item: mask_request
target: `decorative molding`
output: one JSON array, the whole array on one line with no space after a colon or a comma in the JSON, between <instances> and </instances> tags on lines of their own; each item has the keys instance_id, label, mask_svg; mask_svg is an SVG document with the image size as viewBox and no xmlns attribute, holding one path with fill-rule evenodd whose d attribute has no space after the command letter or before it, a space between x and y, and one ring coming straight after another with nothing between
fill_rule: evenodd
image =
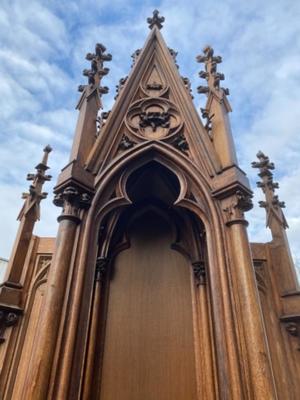
<instances>
[{"instance_id":1,"label":"decorative molding","mask_svg":"<svg viewBox=\"0 0 300 400\"><path fill-rule=\"evenodd\" d=\"M86 192L81 192L74 186L70 185L62 189L62 191L56 194L53 201L56 206L63 208L62 213L58 218L59 222L65 219L73 220L74 222L79 223L80 221L79 213L81 209L86 209L90 207L91 201L91 194Z\"/></svg>"},{"instance_id":2,"label":"decorative molding","mask_svg":"<svg viewBox=\"0 0 300 400\"><path fill-rule=\"evenodd\" d=\"M158 10L154 10L153 12L153 16L147 18L147 22L149 26L149 29L152 29L155 25L159 30L163 27L162 23L166 20L165 19L163 16L159 16L159 12Z\"/></svg>"},{"instance_id":3,"label":"decorative molding","mask_svg":"<svg viewBox=\"0 0 300 400\"><path fill-rule=\"evenodd\" d=\"M5 336L5 332L8 327L11 327L17 324L19 317L22 313L22 310L6 306L0 305L0 344L4 343L5 339L4 336Z\"/></svg>"}]
</instances>

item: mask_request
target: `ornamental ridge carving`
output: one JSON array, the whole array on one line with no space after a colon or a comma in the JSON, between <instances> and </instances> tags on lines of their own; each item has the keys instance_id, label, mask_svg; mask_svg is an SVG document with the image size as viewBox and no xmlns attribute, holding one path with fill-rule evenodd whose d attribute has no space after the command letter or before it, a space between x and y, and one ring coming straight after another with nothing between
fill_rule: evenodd
<instances>
[{"instance_id":1,"label":"ornamental ridge carving","mask_svg":"<svg viewBox=\"0 0 300 400\"><path fill-rule=\"evenodd\" d=\"M56 206L63 208L62 213L58 218L59 222L64 219L69 219L74 221L79 224L80 220L79 214L81 209L86 209L90 207L91 201L91 197L90 193L82 192L75 187L70 185L55 195L53 202Z\"/></svg>"}]
</instances>

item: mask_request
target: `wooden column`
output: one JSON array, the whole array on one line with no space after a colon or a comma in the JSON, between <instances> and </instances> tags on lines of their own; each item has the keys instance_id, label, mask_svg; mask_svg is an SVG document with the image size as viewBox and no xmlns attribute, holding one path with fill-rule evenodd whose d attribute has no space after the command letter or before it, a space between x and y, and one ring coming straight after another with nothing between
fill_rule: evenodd
<instances>
[{"instance_id":1,"label":"wooden column","mask_svg":"<svg viewBox=\"0 0 300 400\"><path fill-rule=\"evenodd\" d=\"M36 341L35 350L32 355L22 396L22 399L27 399L43 400L47 398L49 381L57 340L59 327L61 320L60 318L64 302L67 282L72 262L72 258L74 247L74 243L77 227L80 222L80 210L89 205L90 199L87 193L80 193L74 186L69 186L56 195L55 204L63 207L63 211L61 215L58 219L59 223L59 228L56 242L56 246L50 271L49 276L46 294L42 308L41 319L39 324L40 328L36 335Z\"/></svg>"},{"instance_id":2,"label":"wooden column","mask_svg":"<svg viewBox=\"0 0 300 400\"><path fill-rule=\"evenodd\" d=\"M232 196L223 200L222 207L227 217L228 236L230 245L229 257L230 267L235 303L236 313L236 325L240 350L240 356L242 359L242 373L246 386L247 398L252 400L271 399L277 399L273 375L265 331L260 306L259 296L256 285L251 253L246 228L248 222L244 219L243 212L249 210L252 206L250 195L239 190Z\"/></svg>"}]
</instances>

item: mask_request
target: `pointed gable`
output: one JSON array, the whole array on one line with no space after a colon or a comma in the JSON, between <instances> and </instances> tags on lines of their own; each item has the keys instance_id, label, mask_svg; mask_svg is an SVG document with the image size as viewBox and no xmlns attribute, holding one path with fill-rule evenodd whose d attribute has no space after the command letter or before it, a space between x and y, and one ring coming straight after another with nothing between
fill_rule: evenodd
<instances>
[{"instance_id":1,"label":"pointed gable","mask_svg":"<svg viewBox=\"0 0 300 400\"><path fill-rule=\"evenodd\" d=\"M193 160L207 176L214 176L220 169L220 164L215 150L194 106L190 92L184 80L180 75L174 59L175 52L168 48L158 28L154 25L142 50L135 53L133 67L128 77L120 90L113 108L94 145L87 160L87 169L96 174L106 166L121 153L146 142L158 141L167 145Z\"/></svg>"}]
</instances>

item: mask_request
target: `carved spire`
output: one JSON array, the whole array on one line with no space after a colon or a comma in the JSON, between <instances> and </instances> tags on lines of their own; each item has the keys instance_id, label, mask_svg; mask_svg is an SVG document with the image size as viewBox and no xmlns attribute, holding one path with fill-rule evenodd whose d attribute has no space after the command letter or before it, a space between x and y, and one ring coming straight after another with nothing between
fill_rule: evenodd
<instances>
[{"instance_id":1,"label":"carved spire","mask_svg":"<svg viewBox=\"0 0 300 400\"><path fill-rule=\"evenodd\" d=\"M104 62L112 60L112 55L106 53L106 49L103 44L97 43L95 47L95 53L87 53L86 59L91 62L91 68L83 70L83 75L88 78L88 85L81 85L77 88L82 93L88 86L91 91L97 90L99 95L100 100L102 95L108 93L109 89L105 86L101 86L101 81L104 76L108 74L109 70L108 68L104 67ZM101 99L100 101L100 106L102 109Z\"/></svg>"},{"instance_id":2,"label":"carved spire","mask_svg":"<svg viewBox=\"0 0 300 400\"><path fill-rule=\"evenodd\" d=\"M279 201L278 195L275 194L275 189L279 188L279 184L273 181L273 175L271 171L275 169L274 163L270 162L269 157L260 151L256 154L260 162L252 162L252 168L259 168L259 175L263 181L257 182L257 186L262 189L266 197L266 201L260 201L259 203L260 207L266 208L267 216L266 226L271 228L271 221L274 216L275 218L284 229L288 228L288 225L286 219L282 210L285 206L285 202Z\"/></svg>"},{"instance_id":3,"label":"carved spire","mask_svg":"<svg viewBox=\"0 0 300 400\"><path fill-rule=\"evenodd\" d=\"M218 92L221 90L225 95L229 95L229 89L220 87L220 81L225 79L224 74L217 72L217 64L222 62L221 56L214 56L214 51L212 47L206 46L203 50L204 54L196 57L197 63L204 63L205 67L205 71L199 71L199 77L207 80L207 86L199 86L197 89L198 93L203 93L207 94L212 91L213 92Z\"/></svg>"},{"instance_id":4,"label":"carved spire","mask_svg":"<svg viewBox=\"0 0 300 400\"><path fill-rule=\"evenodd\" d=\"M27 180L33 182L29 188L29 193L23 193L22 197L25 201L23 206L19 214L17 219L20 220L25 216L32 210L34 211L33 215L34 221L40 220L40 200L47 198L47 192L42 192L42 188L45 181L51 181L51 175L45 174L46 170L50 168L47 165L48 160L48 156L52 149L48 144L44 149L44 152L42 160L35 168L37 170L35 174L27 173Z\"/></svg>"},{"instance_id":5,"label":"carved spire","mask_svg":"<svg viewBox=\"0 0 300 400\"><path fill-rule=\"evenodd\" d=\"M149 25L150 30L151 29L155 26L159 29L160 29L164 26L162 24L165 20L166 19L162 16L159 16L159 12L158 10L154 10L153 12L153 16L151 17L146 18Z\"/></svg>"}]
</instances>

